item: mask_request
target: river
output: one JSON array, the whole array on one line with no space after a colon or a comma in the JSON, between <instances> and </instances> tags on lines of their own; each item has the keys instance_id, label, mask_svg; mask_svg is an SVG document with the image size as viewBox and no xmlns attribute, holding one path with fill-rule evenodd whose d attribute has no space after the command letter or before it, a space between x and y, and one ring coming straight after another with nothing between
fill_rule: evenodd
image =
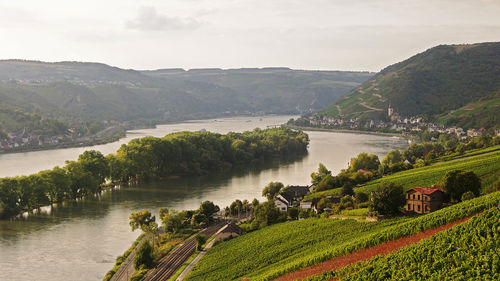
<instances>
[{"instance_id":1,"label":"river","mask_svg":"<svg viewBox=\"0 0 500 281\"><path fill-rule=\"evenodd\" d=\"M381 158L390 150L403 148L407 146L406 140L393 137L311 131L310 138L309 153L304 157L294 162L286 161L267 163L262 167L237 172L184 179L176 179L109 190L96 197L44 208L37 214L10 221L0 221L0 280L101 280L107 271L113 267L116 257L124 252L139 234L139 230L131 233L127 218L131 212L144 209L148 209L156 213L160 207L179 209L197 209L201 201L210 200L222 207L229 205L235 198L251 200L255 197L262 201L261 190L269 181L280 181L285 184L304 185L309 183L311 172L316 170L319 163L325 164L334 174L346 167L349 160L360 152L374 153ZM116 142L87 148L72 148L0 155L0 177L33 173L59 165L64 165L64 161L76 159L79 154L88 149L97 149L105 154L114 152L123 144L134 138L145 136L162 136L170 133L184 130L197 131L202 129L221 133L250 130L256 127L264 128L284 123L293 116L267 116L263 117L239 117L192 121L174 124L161 125L153 129L136 130L128 132L126 137Z\"/></svg>"}]
</instances>

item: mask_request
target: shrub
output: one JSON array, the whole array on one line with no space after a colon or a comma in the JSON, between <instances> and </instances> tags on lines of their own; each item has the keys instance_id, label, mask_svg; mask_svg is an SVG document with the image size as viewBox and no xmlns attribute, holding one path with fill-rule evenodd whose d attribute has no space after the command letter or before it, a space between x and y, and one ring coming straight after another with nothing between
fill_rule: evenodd
<instances>
[{"instance_id":1,"label":"shrub","mask_svg":"<svg viewBox=\"0 0 500 281\"><path fill-rule=\"evenodd\" d=\"M442 180L442 187L444 192L449 196L452 201L460 201L463 194L470 190L476 197L480 194L481 182L479 178L475 173L470 171L453 170L446 173Z\"/></svg>"},{"instance_id":2,"label":"shrub","mask_svg":"<svg viewBox=\"0 0 500 281\"><path fill-rule=\"evenodd\" d=\"M134 259L134 267L138 270L146 268L152 268L154 265L153 249L149 241L146 241L140 246Z\"/></svg>"},{"instance_id":3,"label":"shrub","mask_svg":"<svg viewBox=\"0 0 500 281\"><path fill-rule=\"evenodd\" d=\"M367 202L369 199L369 195L365 193L361 192L357 192L356 194L355 192L355 197L356 201L359 205L359 203Z\"/></svg>"},{"instance_id":4,"label":"shrub","mask_svg":"<svg viewBox=\"0 0 500 281\"><path fill-rule=\"evenodd\" d=\"M204 243L207 241L207 237L206 236L202 234L199 234L195 236L195 238L197 245L197 250L201 251L204 248L202 248Z\"/></svg>"},{"instance_id":5,"label":"shrub","mask_svg":"<svg viewBox=\"0 0 500 281\"><path fill-rule=\"evenodd\" d=\"M465 192L463 195L462 193L461 200L461 201L465 201L475 198L475 196L473 192L469 191Z\"/></svg>"},{"instance_id":6,"label":"shrub","mask_svg":"<svg viewBox=\"0 0 500 281\"><path fill-rule=\"evenodd\" d=\"M395 184L391 182L383 182L376 191L372 192L370 206L370 210L382 215L391 215L399 213L400 209L406 202L405 197L402 186Z\"/></svg>"}]
</instances>

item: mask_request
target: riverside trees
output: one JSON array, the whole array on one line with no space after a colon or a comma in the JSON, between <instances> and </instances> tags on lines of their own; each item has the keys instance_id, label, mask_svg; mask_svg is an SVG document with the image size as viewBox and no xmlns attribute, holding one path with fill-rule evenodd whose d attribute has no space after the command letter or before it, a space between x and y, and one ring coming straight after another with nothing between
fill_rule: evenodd
<instances>
[{"instance_id":1,"label":"riverside trees","mask_svg":"<svg viewBox=\"0 0 500 281\"><path fill-rule=\"evenodd\" d=\"M275 156L299 155L306 153L309 140L307 134L284 128L276 128L263 130L259 129L242 133L229 133L225 135L207 132L183 132L171 134L162 138L148 137L133 140L121 146L117 153L106 156L97 151L87 151L80 155L76 161L67 161L64 167L59 167L28 176L8 178L0 178L0 218L8 218L16 215L23 211L30 211L41 206L67 199L73 199L98 192L107 181L127 183L131 181L148 180L170 176L198 175L230 169L235 166L244 165L260 160Z\"/></svg>"}]
</instances>

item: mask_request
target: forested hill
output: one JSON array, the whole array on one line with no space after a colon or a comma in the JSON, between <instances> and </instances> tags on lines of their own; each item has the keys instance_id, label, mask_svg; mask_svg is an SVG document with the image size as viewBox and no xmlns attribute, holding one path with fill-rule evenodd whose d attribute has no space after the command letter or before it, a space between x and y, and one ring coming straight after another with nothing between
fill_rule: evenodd
<instances>
[{"instance_id":1,"label":"forested hill","mask_svg":"<svg viewBox=\"0 0 500 281\"><path fill-rule=\"evenodd\" d=\"M342 116L347 118L358 117L365 119L386 119L388 106L390 102L397 113L405 116L426 115L449 125L460 121L464 124L476 127L498 125L498 119L492 118L500 109L498 103L498 92L500 88L500 42L465 45L441 45L430 49L401 62L388 67L332 105L322 112L332 116ZM489 108L483 103L477 103L482 100L488 100ZM455 114L456 109L462 109Z\"/></svg>"},{"instance_id":2,"label":"forested hill","mask_svg":"<svg viewBox=\"0 0 500 281\"><path fill-rule=\"evenodd\" d=\"M372 73L360 72L312 71L293 70L285 68L241 69L228 70L204 69L187 71L180 69L149 71L126 70L98 63L63 62L51 63L17 60L0 60L0 106L9 110L18 110L27 114L35 114L43 119L52 118L69 123L83 121L101 121L106 120L144 122L152 121L160 122L229 115L260 113L297 114L321 109L371 77ZM26 125L23 118L0 123L0 131L22 130Z\"/></svg>"}]
</instances>

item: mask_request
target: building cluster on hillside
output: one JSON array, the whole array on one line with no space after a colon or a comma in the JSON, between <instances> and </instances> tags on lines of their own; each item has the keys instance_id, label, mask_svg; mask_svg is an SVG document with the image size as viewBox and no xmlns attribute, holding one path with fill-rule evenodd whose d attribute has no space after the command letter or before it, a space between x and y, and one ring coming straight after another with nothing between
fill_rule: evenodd
<instances>
[{"instance_id":1,"label":"building cluster on hillside","mask_svg":"<svg viewBox=\"0 0 500 281\"><path fill-rule=\"evenodd\" d=\"M342 201L340 196L325 196L314 198L310 201L302 201L305 197L307 195L313 192L314 186L291 186L286 189L276 196L273 200L277 208L282 212L286 212L291 208L298 208L304 210L312 210L316 212L321 212L320 208L318 204L322 199L332 204L338 204ZM406 200L405 209L405 213L416 213L421 214L433 212L442 208L444 200L444 193L440 187L434 185L430 187L415 187L407 191L405 196ZM331 208L325 208L321 210L327 212L332 210Z\"/></svg>"},{"instance_id":2,"label":"building cluster on hillside","mask_svg":"<svg viewBox=\"0 0 500 281\"><path fill-rule=\"evenodd\" d=\"M0 152L9 150L18 149L25 147L37 147L55 145L68 141L74 141L76 137L74 133L70 131L66 134L62 135L48 136L43 136L28 132L25 128L22 133L16 134L11 132L7 133L7 137L3 139L0 139Z\"/></svg>"},{"instance_id":3,"label":"building cluster on hillside","mask_svg":"<svg viewBox=\"0 0 500 281\"><path fill-rule=\"evenodd\" d=\"M307 120L311 126L353 129L380 129L403 133L416 132L421 132L425 131L430 132L438 132L440 133L454 135L460 138L476 137L485 135L486 131L484 128L478 129L473 129L465 130L462 128L454 126L450 127L446 127L432 122L428 122L423 118L418 116L408 117L404 117L398 113L389 105L387 114L391 121L375 120L363 121L357 118L354 118L346 120L338 117L333 117L316 114L307 117ZM500 135L500 130L495 134Z\"/></svg>"}]
</instances>

